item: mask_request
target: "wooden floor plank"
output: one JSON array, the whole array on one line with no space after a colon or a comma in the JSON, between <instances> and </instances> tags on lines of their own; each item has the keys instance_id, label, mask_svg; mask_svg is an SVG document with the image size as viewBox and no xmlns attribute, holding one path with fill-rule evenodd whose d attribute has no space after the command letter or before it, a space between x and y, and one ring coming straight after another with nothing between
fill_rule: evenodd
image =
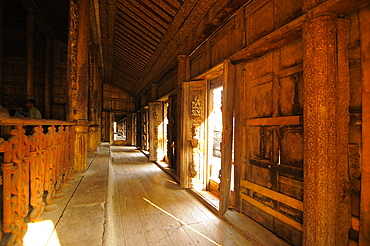
<instances>
[{"instance_id":1,"label":"wooden floor plank","mask_svg":"<svg viewBox=\"0 0 370 246\"><path fill-rule=\"evenodd\" d=\"M143 227L147 242L151 245L156 246L169 246L173 245L169 237L160 220L157 215L148 215L144 216L140 216L141 222Z\"/></svg>"},{"instance_id":2,"label":"wooden floor plank","mask_svg":"<svg viewBox=\"0 0 370 246\"><path fill-rule=\"evenodd\" d=\"M240 245L247 246L252 245L238 233L222 220L211 212L198 200L177 184L165 173L157 166L153 163L148 161L142 153L131 148L117 147L112 150L113 163L112 161L111 166L115 175L115 183L118 193L114 199L119 199L120 207L120 216L124 238L124 245L177 245L200 245L204 246L213 245L235 246Z\"/></svg>"}]
</instances>

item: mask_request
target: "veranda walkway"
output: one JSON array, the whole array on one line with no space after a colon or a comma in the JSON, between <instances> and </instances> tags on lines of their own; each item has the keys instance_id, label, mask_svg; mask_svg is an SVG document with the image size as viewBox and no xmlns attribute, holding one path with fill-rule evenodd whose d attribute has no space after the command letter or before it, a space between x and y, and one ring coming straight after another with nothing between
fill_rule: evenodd
<instances>
[{"instance_id":1,"label":"veranda walkway","mask_svg":"<svg viewBox=\"0 0 370 246\"><path fill-rule=\"evenodd\" d=\"M192 195L183 189L156 165L148 160L146 156L133 147L111 147L103 144L96 155L90 157L88 171L76 177L64 191L65 197L54 200L58 205L58 209L51 212L44 212L43 221L30 224L28 232L25 237L25 246L35 245L40 246L70 246L83 245L96 246L100 245L109 246L136 246L199 245L204 246L213 245L236 246L247 246L252 245L226 223L215 215ZM42 234L36 234L39 230Z\"/></svg>"}]
</instances>

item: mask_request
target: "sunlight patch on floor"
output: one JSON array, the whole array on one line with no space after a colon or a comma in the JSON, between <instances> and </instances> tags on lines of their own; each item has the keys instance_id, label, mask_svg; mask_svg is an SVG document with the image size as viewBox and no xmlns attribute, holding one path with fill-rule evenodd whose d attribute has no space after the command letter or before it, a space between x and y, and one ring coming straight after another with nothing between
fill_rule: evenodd
<instances>
[{"instance_id":1,"label":"sunlight patch on floor","mask_svg":"<svg viewBox=\"0 0 370 246\"><path fill-rule=\"evenodd\" d=\"M214 241L208 237L191 227L183 221L166 211L162 208L152 202L146 198L143 197L144 200L156 208L173 218L178 221L183 225L190 229L199 235L203 237L209 241L210 242L218 246L222 246L222 245Z\"/></svg>"},{"instance_id":2,"label":"sunlight patch on floor","mask_svg":"<svg viewBox=\"0 0 370 246\"><path fill-rule=\"evenodd\" d=\"M54 225L52 221L50 220L43 220L45 221L41 221L28 223L28 227L27 231L23 240L24 244L24 246L61 246L57 233L54 229Z\"/></svg>"}]
</instances>

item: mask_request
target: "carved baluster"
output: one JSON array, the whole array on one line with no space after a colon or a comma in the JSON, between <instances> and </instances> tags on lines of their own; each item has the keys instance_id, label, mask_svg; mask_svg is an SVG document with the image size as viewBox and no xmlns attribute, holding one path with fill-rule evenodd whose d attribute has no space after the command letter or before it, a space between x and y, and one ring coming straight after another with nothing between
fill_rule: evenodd
<instances>
[{"instance_id":1,"label":"carved baluster","mask_svg":"<svg viewBox=\"0 0 370 246\"><path fill-rule=\"evenodd\" d=\"M35 131L30 138L31 140L31 151L30 174L30 185L31 197L30 201L33 208L30 214L30 220L33 221L39 220L45 207L45 203L43 201L44 185L43 187L44 179L44 174L45 170L44 166L43 153L45 142L42 125L34 128Z\"/></svg>"},{"instance_id":2,"label":"carved baluster","mask_svg":"<svg viewBox=\"0 0 370 246\"><path fill-rule=\"evenodd\" d=\"M76 135L75 127L73 126L69 126L68 129L69 129L68 144L67 159L68 157L68 168L69 172L68 180L73 180L74 164L74 150Z\"/></svg>"},{"instance_id":3,"label":"carved baluster","mask_svg":"<svg viewBox=\"0 0 370 246\"><path fill-rule=\"evenodd\" d=\"M72 129L70 126L66 126L65 129L66 133L66 137L65 141L66 145L65 156L66 167L65 178L66 182L73 180L72 173L73 169L73 165L71 165L71 164L73 160L73 154L72 156L71 151L73 148L74 142L72 142Z\"/></svg>"},{"instance_id":4,"label":"carved baluster","mask_svg":"<svg viewBox=\"0 0 370 246\"><path fill-rule=\"evenodd\" d=\"M67 150L68 144L67 140L68 138L68 134L65 127L63 127L63 140L62 144L63 144L62 150L63 156L63 184L64 186L67 182L66 176L67 174L68 169L67 156Z\"/></svg>"},{"instance_id":5,"label":"carved baluster","mask_svg":"<svg viewBox=\"0 0 370 246\"><path fill-rule=\"evenodd\" d=\"M54 184L55 177L54 173L55 151L56 153L55 144L55 139L56 135L55 132L55 128L56 127L52 126L51 127L50 126L46 135L46 147L48 151L48 156L45 162L45 191L47 191L45 212L46 211L51 211L56 209L57 207L53 200L55 195L55 182Z\"/></svg>"},{"instance_id":6,"label":"carved baluster","mask_svg":"<svg viewBox=\"0 0 370 246\"><path fill-rule=\"evenodd\" d=\"M9 157L13 163L13 167L8 166L5 172L10 171L10 178L8 172L5 176L7 185L3 188L10 190L10 195L7 190L4 198L6 200L10 200L10 204L6 201L6 211L4 210L4 232L11 232L8 239L8 245L22 245L22 240L27 228L23 218L27 216L29 210L28 206L29 196L28 198L29 180L28 176L29 166L29 149L27 137L24 134L23 126L17 125L16 128L11 131L11 136L8 140L10 144L10 151L5 152L4 155L5 163L8 163ZM8 186L10 181L10 187Z\"/></svg>"},{"instance_id":7,"label":"carved baluster","mask_svg":"<svg viewBox=\"0 0 370 246\"><path fill-rule=\"evenodd\" d=\"M55 167L55 185L56 193L55 198L61 198L65 196L66 195L62 192L63 178L63 126L59 126L58 128L57 137L57 142L56 146L57 152L56 150L57 156L56 154L57 158L55 161L56 166Z\"/></svg>"}]
</instances>

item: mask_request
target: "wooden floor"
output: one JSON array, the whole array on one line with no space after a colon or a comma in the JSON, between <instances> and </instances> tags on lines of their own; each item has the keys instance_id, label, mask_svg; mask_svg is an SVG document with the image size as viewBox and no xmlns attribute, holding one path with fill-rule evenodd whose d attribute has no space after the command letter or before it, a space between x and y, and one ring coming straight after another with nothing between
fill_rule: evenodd
<instances>
[{"instance_id":1,"label":"wooden floor","mask_svg":"<svg viewBox=\"0 0 370 246\"><path fill-rule=\"evenodd\" d=\"M249 242L222 220L216 216L192 195L183 189L155 164L151 162L139 151L132 147L111 147L111 158L108 186L108 206L106 241L106 245L142 246L147 245L159 245L163 246L172 245L201 245L250 246Z\"/></svg>"}]
</instances>

